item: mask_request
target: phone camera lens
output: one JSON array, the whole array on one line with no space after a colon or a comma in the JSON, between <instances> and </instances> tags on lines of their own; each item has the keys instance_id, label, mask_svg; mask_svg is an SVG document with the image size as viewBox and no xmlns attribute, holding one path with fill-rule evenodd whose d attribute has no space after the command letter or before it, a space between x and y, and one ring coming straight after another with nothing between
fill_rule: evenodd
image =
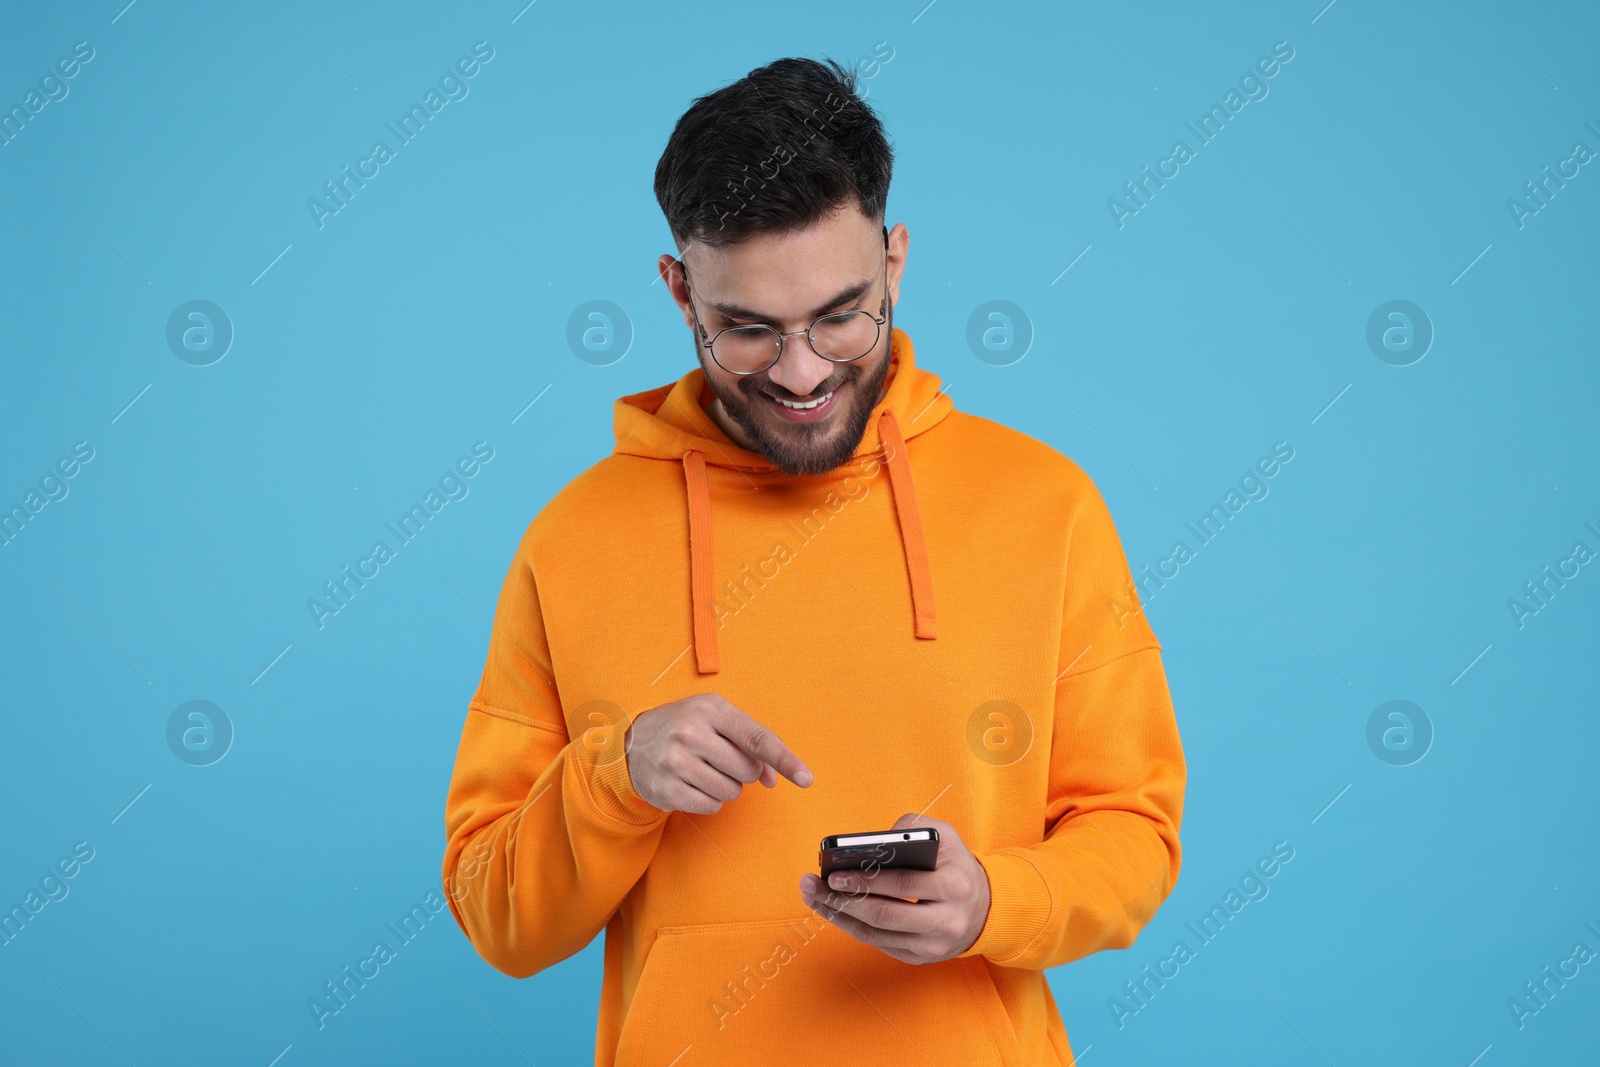
<instances>
[{"instance_id":1,"label":"phone camera lens","mask_svg":"<svg viewBox=\"0 0 1600 1067\"><path fill-rule=\"evenodd\" d=\"M907 834L903 834L903 839L906 840L910 840L910 836L909 833L905 833Z\"/></svg>"}]
</instances>

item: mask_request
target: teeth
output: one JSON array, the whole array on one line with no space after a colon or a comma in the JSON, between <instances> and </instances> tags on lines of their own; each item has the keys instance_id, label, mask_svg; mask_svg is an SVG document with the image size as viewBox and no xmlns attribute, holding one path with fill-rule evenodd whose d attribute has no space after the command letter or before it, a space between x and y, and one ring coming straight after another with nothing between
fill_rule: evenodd
<instances>
[{"instance_id":1,"label":"teeth","mask_svg":"<svg viewBox=\"0 0 1600 1067\"><path fill-rule=\"evenodd\" d=\"M828 400L834 394L831 392L818 399L807 403L797 403L791 402L774 397L770 397L777 402L791 409L798 410L808 410L814 408Z\"/></svg>"}]
</instances>

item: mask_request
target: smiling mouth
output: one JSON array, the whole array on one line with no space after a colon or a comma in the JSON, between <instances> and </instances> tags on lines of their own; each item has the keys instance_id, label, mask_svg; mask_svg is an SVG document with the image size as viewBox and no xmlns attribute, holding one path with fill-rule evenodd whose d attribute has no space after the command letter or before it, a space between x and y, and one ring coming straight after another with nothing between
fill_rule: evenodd
<instances>
[{"instance_id":1,"label":"smiling mouth","mask_svg":"<svg viewBox=\"0 0 1600 1067\"><path fill-rule=\"evenodd\" d=\"M840 391L850 382L843 382L821 395L808 399L791 399L781 398L762 390L758 391L761 399L769 405L769 409L782 421L791 424L813 424L829 419L840 401Z\"/></svg>"},{"instance_id":2,"label":"smiling mouth","mask_svg":"<svg viewBox=\"0 0 1600 1067\"><path fill-rule=\"evenodd\" d=\"M830 391L817 399L805 402L796 402L774 397L769 398L787 408L794 410L811 410L825 403L834 395L834 391Z\"/></svg>"}]
</instances>

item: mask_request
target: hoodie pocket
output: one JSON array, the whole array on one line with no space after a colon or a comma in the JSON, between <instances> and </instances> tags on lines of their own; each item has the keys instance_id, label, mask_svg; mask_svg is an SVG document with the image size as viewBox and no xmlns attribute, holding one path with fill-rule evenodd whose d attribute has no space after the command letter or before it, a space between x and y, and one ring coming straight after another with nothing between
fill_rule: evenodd
<instances>
[{"instance_id":1,"label":"hoodie pocket","mask_svg":"<svg viewBox=\"0 0 1600 1067\"><path fill-rule=\"evenodd\" d=\"M799 918L742 923L662 927L650 948L621 1029L615 1058L616 1067L689 1067L845 1056L885 1063L1022 1066L1019 1042L983 960L973 957L920 966L905 964L861 943L810 913Z\"/></svg>"}]
</instances>

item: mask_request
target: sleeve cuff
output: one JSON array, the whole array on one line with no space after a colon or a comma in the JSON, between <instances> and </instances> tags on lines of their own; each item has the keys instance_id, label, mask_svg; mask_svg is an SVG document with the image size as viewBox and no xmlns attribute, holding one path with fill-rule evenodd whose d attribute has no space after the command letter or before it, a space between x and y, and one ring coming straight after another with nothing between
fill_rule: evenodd
<instances>
[{"instance_id":1,"label":"sleeve cuff","mask_svg":"<svg viewBox=\"0 0 1600 1067\"><path fill-rule=\"evenodd\" d=\"M995 852L978 858L988 877L990 889L990 904L986 923L977 940L959 956L983 955L997 964L1003 964L1022 955L1054 920L1056 908L1049 885L1037 865L1018 850Z\"/></svg>"},{"instance_id":2,"label":"sleeve cuff","mask_svg":"<svg viewBox=\"0 0 1600 1067\"><path fill-rule=\"evenodd\" d=\"M603 816L615 822L642 827L651 826L665 818L667 813L649 803L636 792L629 776L626 755L624 754L608 762L594 763L579 758L574 761L592 808Z\"/></svg>"}]
</instances>

